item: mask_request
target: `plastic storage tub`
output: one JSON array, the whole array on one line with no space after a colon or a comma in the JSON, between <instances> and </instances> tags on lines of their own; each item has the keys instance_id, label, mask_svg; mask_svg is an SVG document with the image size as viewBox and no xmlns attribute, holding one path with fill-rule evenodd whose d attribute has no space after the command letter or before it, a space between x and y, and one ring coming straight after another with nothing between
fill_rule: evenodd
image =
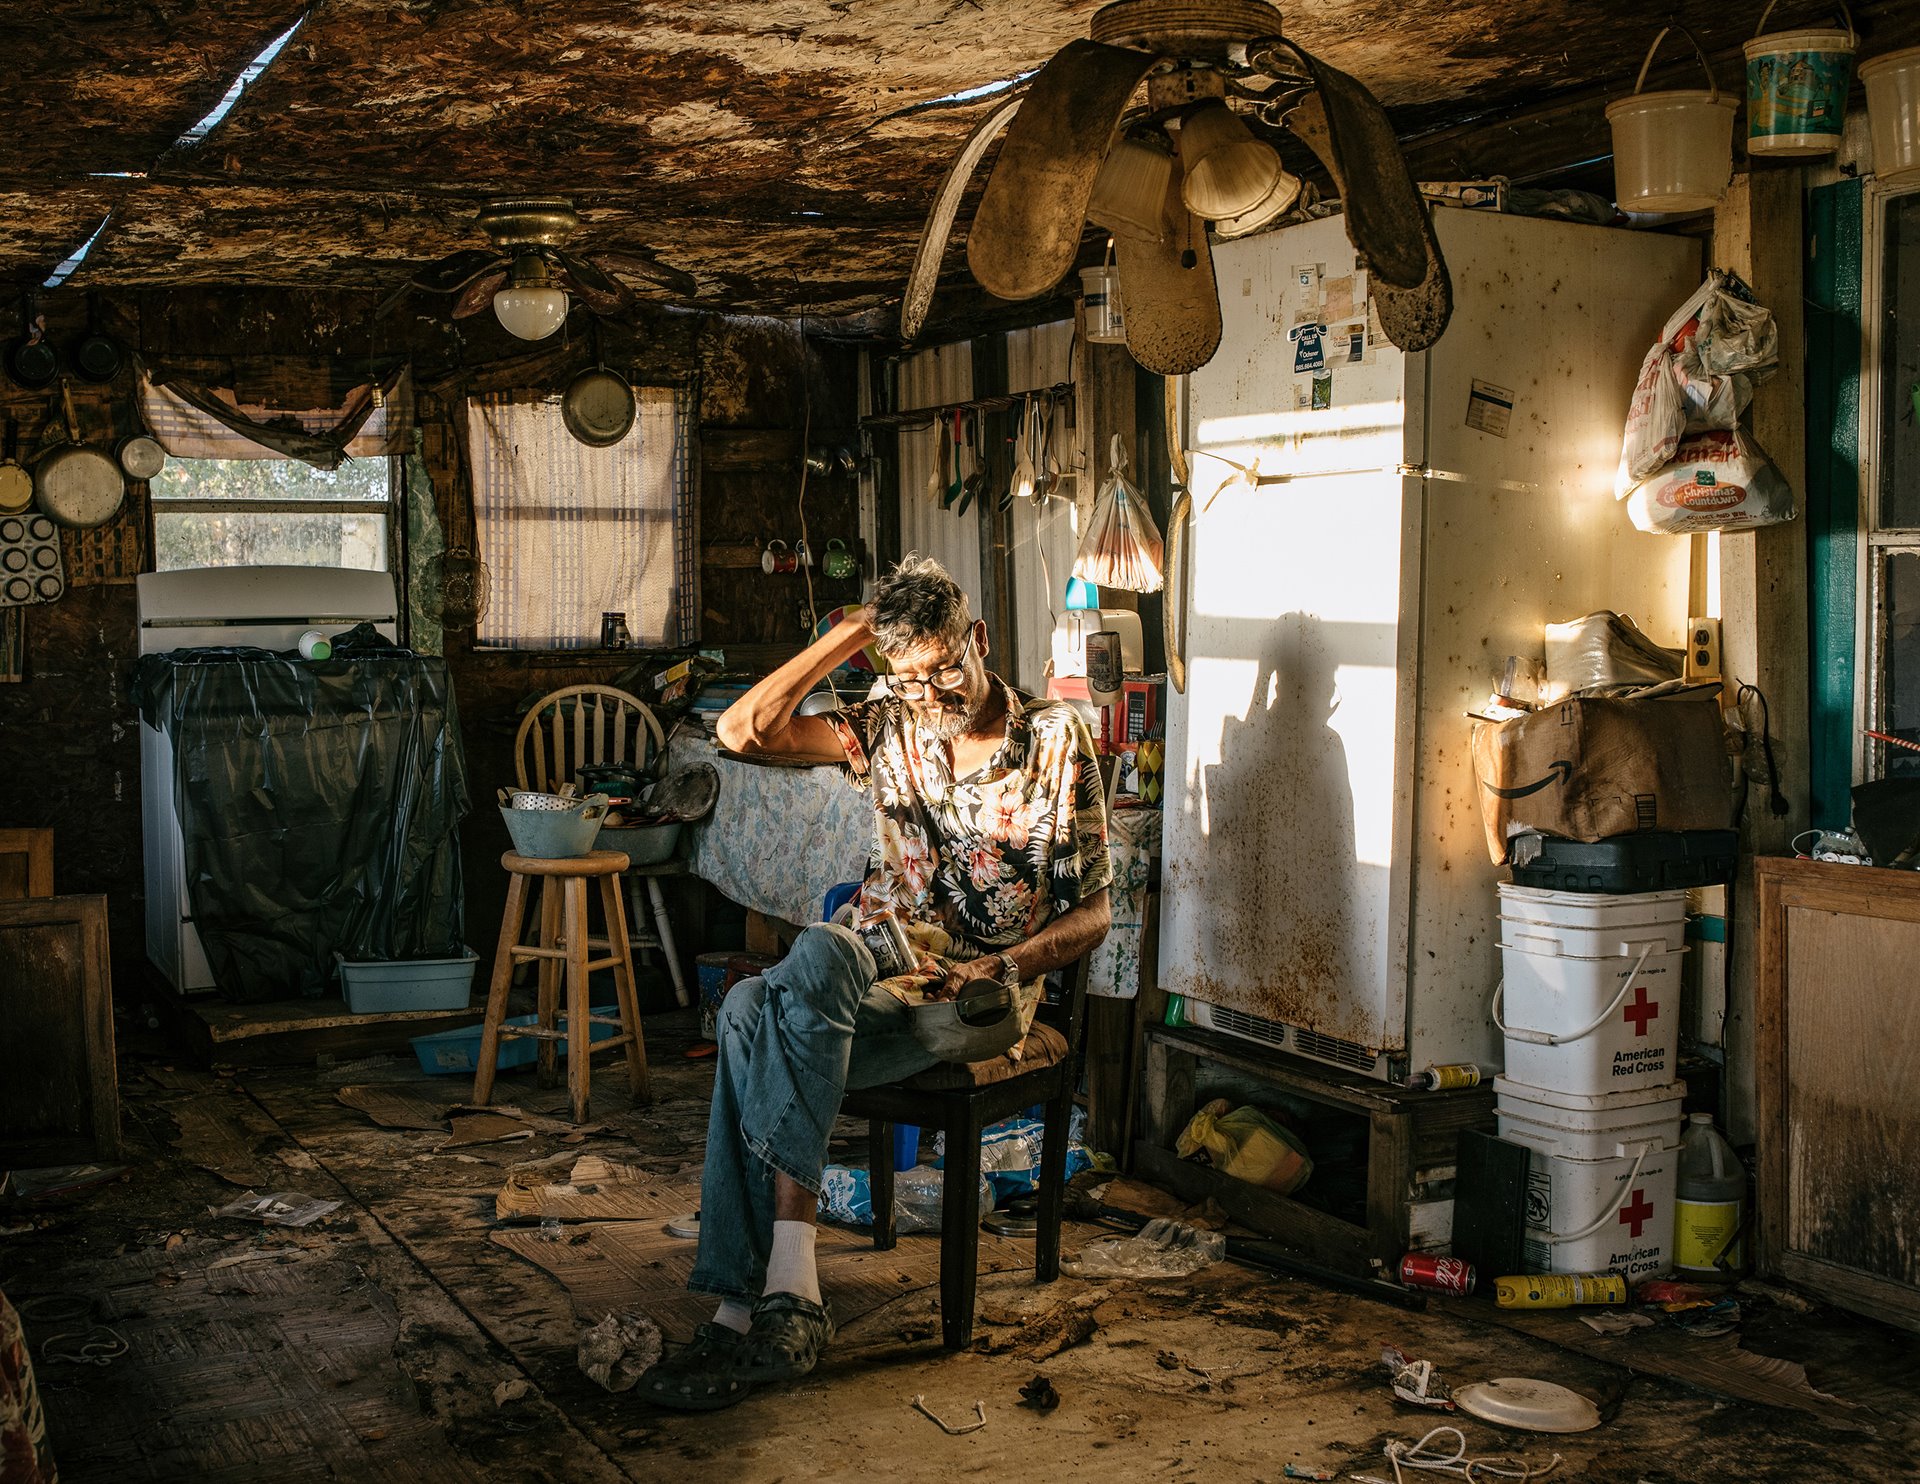
<instances>
[{"instance_id":1,"label":"plastic storage tub","mask_svg":"<svg viewBox=\"0 0 1920 1484\"><path fill-rule=\"evenodd\" d=\"M1555 1140L1538 1140L1523 1131L1502 1136L1529 1149L1524 1255L1528 1271L1559 1273L1620 1272L1632 1283L1669 1272L1672 1265L1679 1138L1677 1128L1668 1142L1646 1144L1626 1155L1602 1160L1581 1160L1561 1153Z\"/></svg>"},{"instance_id":2,"label":"plastic storage tub","mask_svg":"<svg viewBox=\"0 0 1920 1484\"><path fill-rule=\"evenodd\" d=\"M430 1074L471 1074L477 1069L483 1026L476 1024L468 1027L412 1038L411 1043L422 1070ZM517 1037L500 1040L496 1061L496 1070L532 1065L536 1060L539 1040ZM593 1021L590 1025L590 1040L597 1043L618 1034L618 1026ZM537 1025L538 1015L528 1014L505 1019L503 1024L515 1026ZM564 1040L556 1043L560 1059L568 1056L568 1043Z\"/></svg>"},{"instance_id":3,"label":"plastic storage tub","mask_svg":"<svg viewBox=\"0 0 1920 1484\"><path fill-rule=\"evenodd\" d=\"M1668 1085L1676 1078L1683 952L1650 952L1632 957L1580 958L1537 954L1502 944L1503 985L1496 995L1496 1017L1505 1038L1505 1074L1516 1082L1588 1096Z\"/></svg>"},{"instance_id":4,"label":"plastic storage tub","mask_svg":"<svg viewBox=\"0 0 1920 1484\"><path fill-rule=\"evenodd\" d=\"M1686 915L1686 892L1679 890L1630 894L1585 893L1501 883L1497 886L1502 916L1570 928L1611 931L1644 925L1683 922Z\"/></svg>"},{"instance_id":5,"label":"plastic storage tub","mask_svg":"<svg viewBox=\"0 0 1920 1484\"><path fill-rule=\"evenodd\" d=\"M1623 836L1588 843L1541 835L1539 854L1526 864L1511 867L1514 885L1532 888L1611 895L1662 892L1732 882L1737 858L1737 832L1730 830L1656 832Z\"/></svg>"},{"instance_id":6,"label":"plastic storage tub","mask_svg":"<svg viewBox=\"0 0 1920 1484\"><path fill-rule=\"evenodd\" d=\"M468 1007L478 955L470 948L460 958L376 961L353 961L335 953L344 996L350 1013L360 1014L463 1009Z\"/></svg>"},{"instance_id":7,"label":"plastic storage tub","mask_svg":"<svg viewBox=\"0 0 1920 1484\"><path fill-rule=\"evenodd\" d=\"M1650 1143L1669 1144L1680 1140L1686 1084L1680 1080L1654 1088L1609 1094L1581 1095L1528 1085L1504 1076L1493 1079L1497 1097L1496 1115L1499 1137L1543 1148L1550 1144L1566 1157L1593 1160L1619 1157Z\"/></svg>"}]
</instances>

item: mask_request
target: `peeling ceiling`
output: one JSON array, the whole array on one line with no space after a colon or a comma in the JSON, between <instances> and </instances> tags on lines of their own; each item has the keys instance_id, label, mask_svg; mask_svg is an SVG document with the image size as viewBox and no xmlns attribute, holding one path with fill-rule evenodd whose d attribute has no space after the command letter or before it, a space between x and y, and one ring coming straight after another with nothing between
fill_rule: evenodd
<instances>
[{"instance_id":1,"label":"peeling ceiling","mask_svg":"<svg viewBox=\"0 0 1920 1484\"><path fill-rule=\"evenodd\" d=\"M277 0L82 0L63 5L0 3L0 53L9 59L10 139L0 155L0 281L37 286L106 219L107 225L66 290L199 284L391 289L417 264L483 240L471 220L490 195L571 194L584 217L578 248L646 250L696 278L696 305L747 312L845 314L878 309L899 295L926 206L950 158L992 100L941 102L954 93L1022 76L1085 30L1099 0L325 0L304 7ZM1753 31L1749 9L1702 0L1333 0L1286 12L1286 33L1374 88L1406 135L1598 88L1625 93L1653 32L1672 18L1687 22L1711 53L1732 50ZM174 143L215 110L250 61L298 21L294 36L196 145ZM1819 3L1777 6L1774 28L1825 19ZM1684 43L1670 43L1656 77L1685 86ZM1898 12L1905 0L1883 0L1856 13Z\"/></svg>"}]
</instances>

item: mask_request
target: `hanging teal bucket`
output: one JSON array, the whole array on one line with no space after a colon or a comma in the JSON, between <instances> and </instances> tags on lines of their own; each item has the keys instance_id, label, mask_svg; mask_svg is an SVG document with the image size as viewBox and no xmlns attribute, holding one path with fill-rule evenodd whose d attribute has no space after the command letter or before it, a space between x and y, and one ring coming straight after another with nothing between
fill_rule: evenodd
<instances>
[{"instance_id":1,"label":"hanging teal bucket","mask_svg":"<svg viewBox=\"0 0 1920 1484\"><path fill-rule=\"evenodd\" d=\"M1757 36L1745 44L1747 88L1748 151L1750 155L1806 158L1834 153L1841 139L1857 41L1844 4L1838 7L1846 26L1801 28ZM1762 32L1773 7L1770 2L1759 21Z\"/></svg>"}]
</instances>

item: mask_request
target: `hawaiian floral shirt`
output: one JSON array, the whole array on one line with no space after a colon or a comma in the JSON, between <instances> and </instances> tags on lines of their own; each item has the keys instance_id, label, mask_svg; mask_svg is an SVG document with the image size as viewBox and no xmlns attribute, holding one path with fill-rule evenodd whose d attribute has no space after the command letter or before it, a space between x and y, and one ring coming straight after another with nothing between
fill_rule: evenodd
<instances>
[{"instance_id":1,"label":"hawaiian floral shirt","mask_svg":"<svg viewBox=\"0 0 1920 1484\"><path fill-rule=\"evenodd\" d=\"M857 920L893 912L923 955L922 974L882 982L911 1004L924 984L944 973L937 960L969 960L1028 939L1054 918L1111 885L1105 800L1091 736L1079 714L1065 701L1038 701L991 677L1006 695L1006 738L987 766L962 779L953 778L950 745L922 729L898 697L861 701L828 716L846 750L851 781L873 794L875 842L855 910ZM1043 988L1037 979L1023 993L1022 1025L1029 1024Z\"/></svg>"}]
</instances>

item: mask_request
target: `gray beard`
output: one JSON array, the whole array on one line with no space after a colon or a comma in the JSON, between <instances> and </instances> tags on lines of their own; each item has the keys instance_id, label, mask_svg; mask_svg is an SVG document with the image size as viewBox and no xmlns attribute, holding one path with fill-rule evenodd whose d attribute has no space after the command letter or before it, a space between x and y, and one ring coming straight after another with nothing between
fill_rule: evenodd
<instances>
[{"instance_id":1,"label":"gray beard","mask_svg":"<svg viewBox=\"0 0 1920 1484\"><path fill-rule=\"evenodd\" d=\"M985 708L985 695L980 699L958 708L950 709L938 706L920 710L917 718L922 729L942 741L949 742L971 731L978 721Z\"/></svg>"}]
</instances>

